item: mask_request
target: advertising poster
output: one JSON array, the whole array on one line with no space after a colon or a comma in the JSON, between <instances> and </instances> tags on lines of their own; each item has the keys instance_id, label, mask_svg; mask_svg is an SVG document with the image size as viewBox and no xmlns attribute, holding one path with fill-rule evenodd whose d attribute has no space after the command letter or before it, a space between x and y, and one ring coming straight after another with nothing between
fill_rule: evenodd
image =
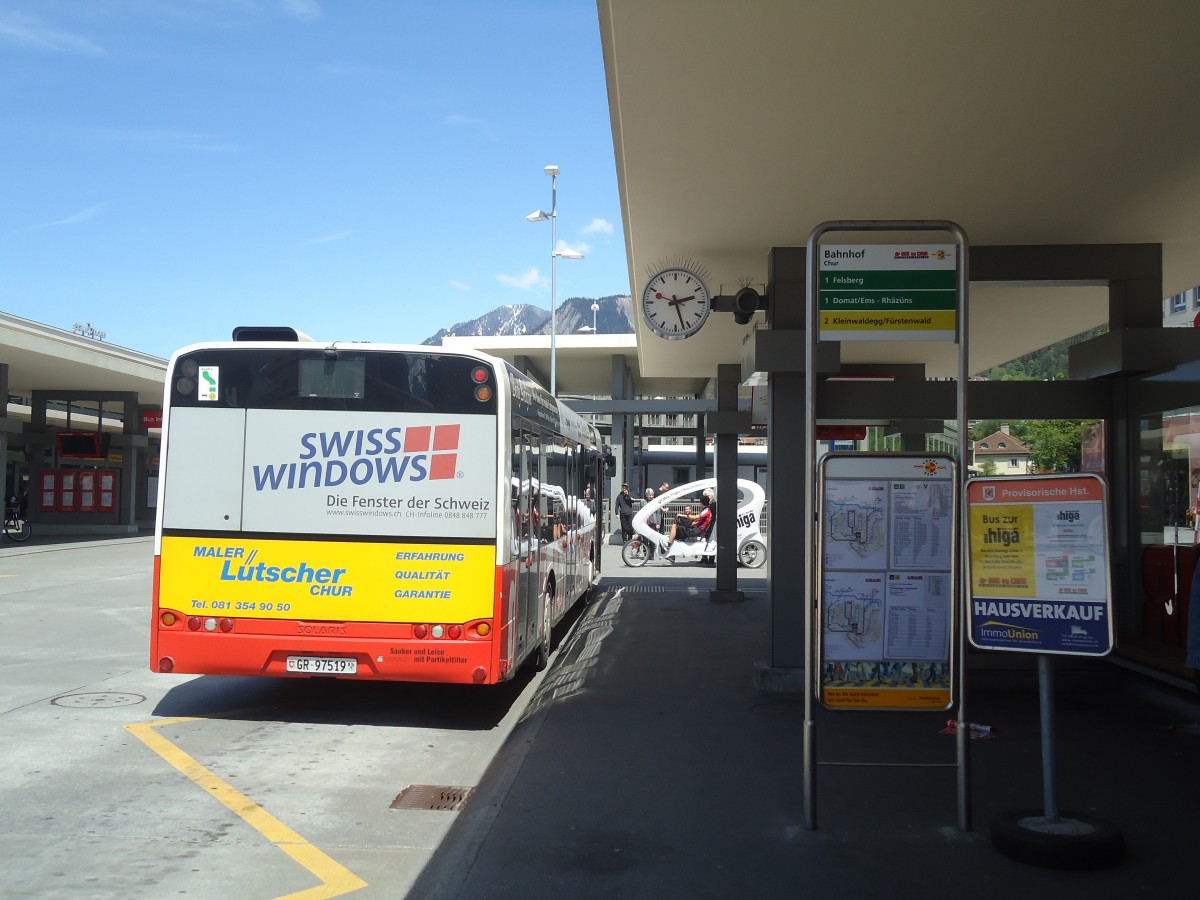
<instances>
[{"instance_id":1,"label":"advertising poster","mask_svg":"<svg viewBox=\"0 0 1200 900\"><path fill-rule=\"evenodd\" d=\"M461 622L491 616L495 574L494 548L489 545L307 541L165 536L162 543L160 605L187 615L249 616L265 619L390 622L448 621Z\"/></svg>"},{"instance_id":2,"label":"advertising poster","mask_svg":"<svg viewBox=\"0 0 1200 900\"><path fill-rule=\"evenodd\" d=\"M246 416L242 499L242 531L302 533L407 534L450 539L495 537L497 524L496 469L496 422L494 417L435 414L393 414L370 412L312 411L301 414L288 410L250 409Z\"/></svg>"},{"instance_id":3,"label":"advertising poster","mask_svg":"<svg viewBox=\"0 0 1200 900\"><path fill-rule=\"evenodd\" d=\"M1112 648L1111 600L1109 582L1107 501L1104 481L1095 475L1085 473L1059 476L1018 476L972 479L968 482L969 584L970 640L977 648L1079 655L1106 655Z\"/></svg>"},{"instance_id":4,"label":"advertising poster","mask_svg":"<svg viewBox=\"0 0 1200 900\"><path fill-rule=\"evenodd\" d=\"M827 707L845 709L946 709L952 704L951 654L955 589L956 467L949 457L859 453L826 456L821 465L821 552L818 565L821 666L820 701Z\"/></svg>"}]
</instances>

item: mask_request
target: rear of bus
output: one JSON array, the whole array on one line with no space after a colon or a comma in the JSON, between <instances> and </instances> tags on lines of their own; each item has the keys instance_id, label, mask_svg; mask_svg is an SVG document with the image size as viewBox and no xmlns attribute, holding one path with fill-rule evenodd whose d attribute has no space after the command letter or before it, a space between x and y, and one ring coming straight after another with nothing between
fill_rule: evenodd
<instances>
[{"instance_id":1,"label":"rear of bus","mask_svg":"<svg viewBox=\"0 0 1200 900\"><path fill-rule=\"evenodd\" d=\"M499 649L505 613L498 606L497 512L508 502L508 478L498 478L498 368L486 357L427 348L364 344L322 345L306 342L255 341L197 345L179 351L171 360L166 388L155 553L151 669L158 672L370 679L490 684L510 675Z\"/></svg>"}]
</instances>

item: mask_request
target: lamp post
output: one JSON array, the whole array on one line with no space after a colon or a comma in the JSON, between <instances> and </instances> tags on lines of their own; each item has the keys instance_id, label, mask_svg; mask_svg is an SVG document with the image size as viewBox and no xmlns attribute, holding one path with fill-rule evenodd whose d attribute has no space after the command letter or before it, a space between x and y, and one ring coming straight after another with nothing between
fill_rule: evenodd
<instances>
[{"instance_id":1,"label":"lamp post","mask_svg":"<svg viewBox=\"0 0 1200 900\"><path fill-rule=\"evenodd\" d=\"M556 397L556 262L559 257L570 259L583 259L584 255L570 248L557 249L556 228L556 182L559 171L558 165L549 165L544 167L544 172L551 177L552 187L552 202L549 214L540 209L536 210L525 217L526 221L537 222L549 220L551 224L551 264L552 262L550 321L551 328L550 361L550 393Z\"/></svg>"},{"instance_id":2,"label":"lamp post","mask_svg":"<svg viewBox=\"0 0 1200 900\"><path fill-rule=\"evenodd\" d=\"M591 310L593 313L593 334L597 333L597 315L599 308L598 302L594 301L591 305Z\"/></svg>"}]
</instances>

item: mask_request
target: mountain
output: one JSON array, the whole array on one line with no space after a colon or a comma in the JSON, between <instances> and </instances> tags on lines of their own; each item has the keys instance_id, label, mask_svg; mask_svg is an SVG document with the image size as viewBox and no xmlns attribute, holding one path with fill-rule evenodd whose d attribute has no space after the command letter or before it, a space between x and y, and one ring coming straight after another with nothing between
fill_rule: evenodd
<instances>
[{"instance_id":1,"label":"mountain","mask_svg":"<svg viewBox=\"0 0 1200 900\"><path fill-rule=\"evenodd\" d=\"M527 304L516 304L499 307L480 317L442 329L421 343L425 345L440 345L445 336L510 336L532 334L550 334L549 308ZM591 331L594 315L597 331L602 334L633 333L632 302L630 296L613 295L597 299L578 297L569 298L558 305L556 319L557 334L575 334L586 328L585 334ZM600 308L593 314L591 308L594 301Z\"/></svg>"},{"instance_id":2,"label":"mountain","mask_svg":"<svg viewBox=\"0 0 1200 900\"><path fill-rule=\"evenodd\" d=\"M478 318L441 329L432 336L421 342L425 345L440 345L445 336L509 336L540 333L543 327L548 327L549 311L541 307L525 304L518 304L498 307Z\"/></svg>"}]
</instances>

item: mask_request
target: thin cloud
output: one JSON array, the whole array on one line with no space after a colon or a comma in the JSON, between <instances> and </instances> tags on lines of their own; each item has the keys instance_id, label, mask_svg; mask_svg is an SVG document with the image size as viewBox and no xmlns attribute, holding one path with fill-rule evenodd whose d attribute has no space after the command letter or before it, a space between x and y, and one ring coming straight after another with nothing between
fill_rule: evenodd
<instances>
[{"instance_id":1,"label":"thin cloud","mask_svg":"<svg viewBox=\"0 0 1200 900\"><path fill-rule=\"evenodd\" d=\"M511 287L519 288L527 291L539 285L543 280L537 268L530 268L520 275L515 276L504 274L499 274L494 277L502 283Z\"/></svg>"},{"instance_id":2,"label":"thin cloud","mask_svg":"<svg viewBox=\"0 0 1200 900\"><path fill-rule=\"evenodd\" d=\"M586 242L581 242L570 243L561 239L557 241L557 251L560 252L567 250L573 250L585 255L592 251L592 246Z\"/></svg>"},{"instance_id":3,"label":"thin cloud","mask_svg":"<svg viewBox=\"0 0 1200 900\"><path fill-rule=\"evenodd\" d=\"M469 285L463 282L455 280L450 280L450 286L461 292L469 292L471 289Z\"/></svg>"},{"instance_id":4,"label":"thin cloud","mask_svg":"<svg viewBox=\"0 0 1200 900\"><path fill-rule=\"evenodd\" d=\"M234 152L240 148L226 141L221 135L211 133L182 131L170 129L91 129L80 131L84 136L109 142L151 149L180 150L202 152Z\"/></svg>"},{"instance_id":5,"label":"thin cloud","mask_svg":"<svg viewBox=\"0 0 1200 900\"><path fill-rule=\"evenodd\" d=\"M106 50L85 37L57 30L45 24L38 18L11 11L0 11L0 39L10 42L53 52L92 55L104 55Z\"/></svg>"},{"instance_id":6,"label":"thin cloud","mask_svg":"<svg viewBox=\"0 0 1200 900\"><path fill-rule=\"evenodd\" d=\"M281 0L280 7L285 13L304 23L309 23L321 17L322 12L315 0Z\"/></svg>"},{"instance_id":7,"label":"thin cloud","mask_svg":"<svg viewBox=\"0 0 1200 900\"><path fill-rule=\"evenodd\" d=\"M606 220L596 217L586 226L582 229L584 234L601 233L612 235L614 232L614 225Z\"/></svg>"},{"instance_id":8,"label":"thin cloud","mask_svg":"<svg viewBox=\"0 0 1200 900\"><path fill-rule=\"evenodd\" d=\"M343 240L353 234L352 229L314 238L305 241L305 246L310 246L330 243Z\"/></svg>"},{"instance_id":9,"label":"thin cloud","mask_svg":"<svg viewBox=\"0 0 1200 900\"><path fill-rule=\"evenodd\" d=\"M109 203L101 203L80 211L62 219L31 226L31 230L38 230L48 228L80 224L96 217L103 213L108 207Z\"/></svg>"}]
</instances>

